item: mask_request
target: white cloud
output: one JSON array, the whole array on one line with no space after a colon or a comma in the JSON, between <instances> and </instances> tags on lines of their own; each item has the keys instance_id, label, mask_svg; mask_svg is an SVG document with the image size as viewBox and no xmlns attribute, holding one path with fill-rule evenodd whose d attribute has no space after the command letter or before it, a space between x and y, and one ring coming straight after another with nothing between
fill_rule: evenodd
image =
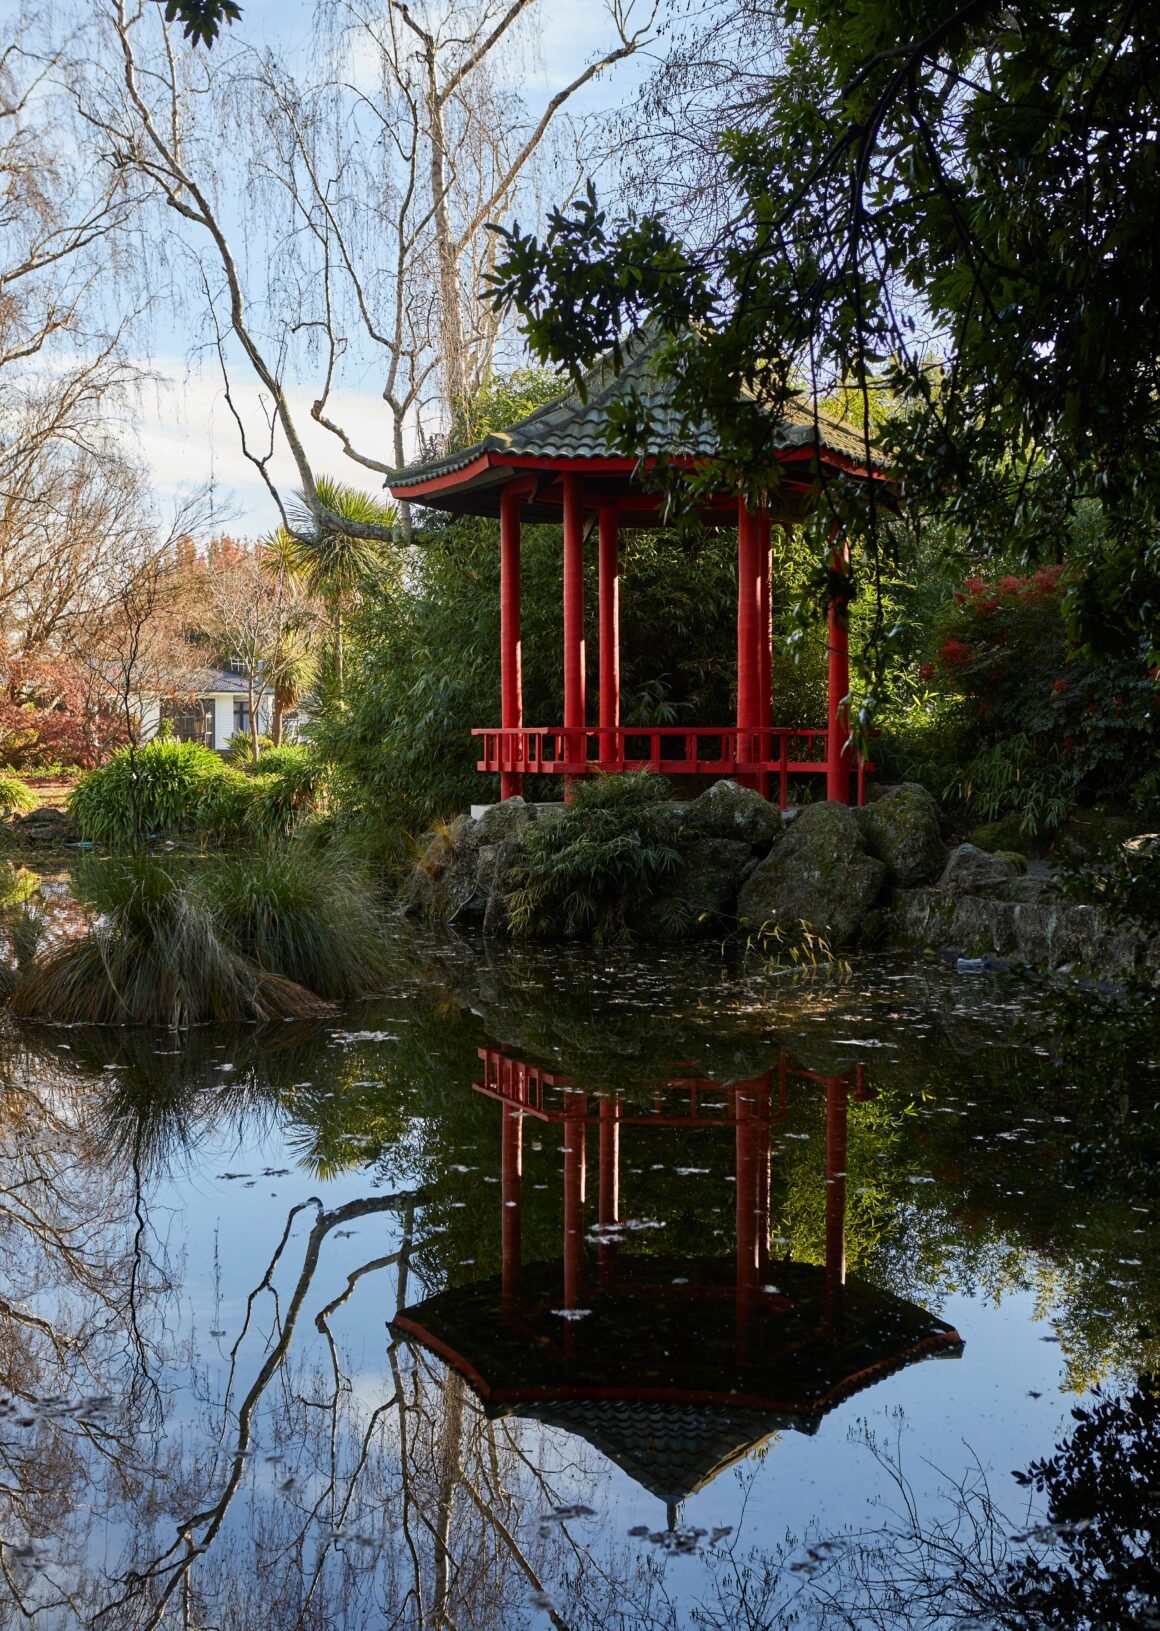
<instances>
[{"instance_id":1,"label":"white cloud","mask_svg":"<svg viewBox=\"0 0 1160 1631\"><path fill-rule=\"evenodd\" d=\"M238 429L226 402L220 375L173 358L155 357L142 360L156 383L145 392L134 434L135 450L146 463L158 496L175 500L207 485L212 489L215 525L245 536L266 533L278 523L277 511L258 473L243 454ZM310 418L311 391L291 388L289 395L298 430L313 468L377 491L384 479L376 472L362 469L344 455L338 441ZM371 392L344 392L332 399L331 416L346 429L357 446L371 456L389 462L391 442L388 414L380 398ZM257 390L235 386L235 394L253 449L264 452L269 437ZM295 467L279 435L270 471L281 492L286 496L299 485Z\"/></svg>"}]
</instances>

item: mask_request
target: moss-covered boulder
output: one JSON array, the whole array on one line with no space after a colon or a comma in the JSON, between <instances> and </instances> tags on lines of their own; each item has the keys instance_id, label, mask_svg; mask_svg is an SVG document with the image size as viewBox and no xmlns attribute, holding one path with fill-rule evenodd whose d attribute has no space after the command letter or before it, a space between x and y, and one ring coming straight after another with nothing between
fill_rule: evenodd
<instances>
[{"instance_id":1,"label":"moss-covered boulder","mask_svg":"<svg viewBox=\"0 0 1160 1631\"><path fill-rule=\"evenodd\" d=\"M753 866L752 846L743 840L688 835L682 845L680 862L673 873L665 879L663 892L649 900L629 927L649 939L661 941L703 937L731 927L739 888L746 869Z\"/></svg>"},{"instance_id":2,"label":"moss-covered boulder","mask_svg":"<svg viewBox=\"0 0 1160 1631\"><path fill-rule=\"evenodd\" d=\"M945 860L945 847L942 840L938 805L927 789L916 783L904 783L892 788L881 797L857 812L869 852L885 864L892 881L903 887L912 887L933 882L941 875Z\"/></svg>"},{"instance_id":3,"label":"moss-covered boulder","mask_svg":"<svg viewBox=\"0 0 1160 1631\"><path fill-rule=\"evenodd\" d=\"M863 920L877 900L888 878L885 863L866 853L860 822L847 806L826 802L806 807L740 889L737 910L739 924L753 933L774 923L792 927L803 921L825 935L835 949L855 943Z\"/></svg>"},{"instance_id":4,"label":"moss-covered boulder","mask_svg":"<svg viewBox=\"0 0 1160 1631\"><path fill-rule=\"evenodd\" d=\"M779 809L753 789L743 787L734 781L723 778L682 809L681 828L686 832L710 838L739 841L756 848L766 849L780 836L783 825Z\"/></svg>"},{"instance_id":5,"label":"moss-covered boulder","mask_svg":"<svg viewBox=\"0 0 1160 1631\"><path fill-rule=\"evenodd\" d=\"M1019 869L1012 861L1002 856L988 853L969 843L963 843L953 850L939 880L939 887L961 893L988 893L1017 876Z\"/></svg>"}]
</instances>

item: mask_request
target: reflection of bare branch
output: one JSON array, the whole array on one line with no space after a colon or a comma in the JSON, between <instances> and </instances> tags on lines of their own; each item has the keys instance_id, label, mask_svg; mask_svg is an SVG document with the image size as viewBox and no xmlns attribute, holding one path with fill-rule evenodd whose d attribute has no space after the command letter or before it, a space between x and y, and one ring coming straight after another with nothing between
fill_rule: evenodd
<instances>
[{"instance_id":1,"label":"reflection of bare branch","mask_svg":"<svg viewBox=\"0 0 1160 1631\"><path fill-rule=\"evenodd\" d=\"M183 1584L197 1557L208 1550L219 1532L244 1473L249 1455L253 1414L285 1358L325 1240L332 1230L357 1218L383 1212L397 1211L416 1198L412 1193L357 1199L329 1212L320 1211L307 1237L301 1268L278 1335L238 1409L234 1448L227 1480L217 1500L203 1510L178 1522L175 1539L167 1550L129 1578L129 1592L102 1609L98 1619L127 1605L151 1580L168 1576L143 1624L150 1631L159 1625L177 1588ZM261 1284L267 1287L287 1239L285 1232Z\"/></svg>"}]
</instances>

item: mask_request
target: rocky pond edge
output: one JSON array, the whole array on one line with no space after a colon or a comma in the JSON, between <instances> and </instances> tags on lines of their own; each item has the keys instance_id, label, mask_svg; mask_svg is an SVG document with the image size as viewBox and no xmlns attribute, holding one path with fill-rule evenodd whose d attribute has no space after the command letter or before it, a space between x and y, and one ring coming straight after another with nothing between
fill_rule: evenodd
<instances>
[{"instance_id":1,"label":"rocky pond edge","mask_svg":"<svg viewBox=\"0 0 1160 1631\"><path fill-rule=\"evenodd\" d=\"M818 802L784 814L753 790L722 779L693 800L668 802L663 815L680 862L658 891L637 908L626 924L633 936L654 942L768 933L773 926L809 924L835 951L927 949L1116 981L1160 974L1160 938L1120 913L1070 897L1050 874L1028 875L1023 857L945 841L938 804L923 786L908 783L881 789L861 808ZM563 806L529 804L518 797L458 819L427 839L402 896L403 913L500 937L510 934L507 906L511 878L534 823L554 819Z\"/></svg>"}]
</instances>

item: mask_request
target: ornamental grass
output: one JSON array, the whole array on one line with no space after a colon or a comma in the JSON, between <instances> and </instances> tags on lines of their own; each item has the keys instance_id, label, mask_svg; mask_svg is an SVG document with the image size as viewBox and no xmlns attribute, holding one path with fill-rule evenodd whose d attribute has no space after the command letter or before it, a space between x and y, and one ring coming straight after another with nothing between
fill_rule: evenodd
<instances>
[{"instance_id":1,"label":"ornamental grass","mask_svg":"<svg viewBox=\"0 0 1160 1631\"><path fill-rule=\"evenodd\" d=\"M87 864L76 875L76 893L89 912L88 925L75 935L39 950L15 973L9 1006L19 1016L48 1023L167 1026L175 1029L206 1023L248 1023L317 1017L329 1012L334 999L385 990L389 979L381 919L359 872L344 857L315 855L291 846L238 861L180 865L140 856Z\"/></svg>"}]
</instances>

